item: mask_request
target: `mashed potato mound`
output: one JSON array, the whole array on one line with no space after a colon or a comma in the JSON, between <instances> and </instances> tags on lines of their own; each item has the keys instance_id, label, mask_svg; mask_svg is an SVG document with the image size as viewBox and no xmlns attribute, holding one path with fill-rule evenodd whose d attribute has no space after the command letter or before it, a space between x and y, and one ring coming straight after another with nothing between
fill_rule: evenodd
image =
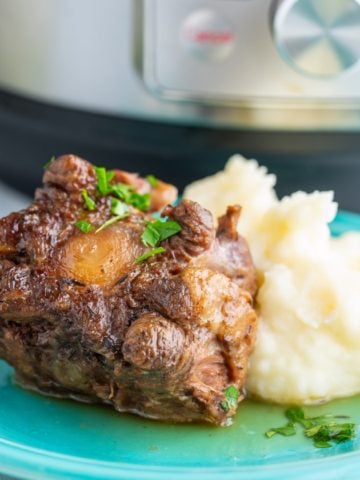
<instances>
[{"instance_id":1,"label":"mashed potato mound","mask_svg":"<svg viewBox=\"0 0 360 480\"><path fill-rule=\"evenodd\" d=\"M348 233L339 238L331 238L328 225L335 217L337 208L332 192L295 193L278 201L274 189L276 178L253 160L247 160L238 155L231 158L222 172L194 183L186 189L184 196L200 202L216 216L222 215L228 204L241 204L244 210L238 229L248 240L259 275L260 286L257 298L257 308L260 320L256 345L252 356L247 386L249 392L268 401L303 404L324 401L338 397L349 396L360 392L360 233Z\"/></svg>"}]
</instances>

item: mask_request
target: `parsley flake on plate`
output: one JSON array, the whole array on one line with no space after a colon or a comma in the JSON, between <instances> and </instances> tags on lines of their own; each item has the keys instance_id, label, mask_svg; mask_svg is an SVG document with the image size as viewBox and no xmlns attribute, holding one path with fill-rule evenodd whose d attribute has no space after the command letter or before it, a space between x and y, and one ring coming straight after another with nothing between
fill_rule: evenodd
<instances>
[{"instance_id":1,"label":"parsley flake on plate","mask_svg":"<svg viewBox=\"0 0 360 480\"><path fill-rule=\"evenodd\" d=\"M289 423L282 427L273 428L269 430L265 433L266 438L270 438L277 434L279 434L285 436L291 436L296 434L295 426L293 423L289 422Z\"/></svg>"},{"instance_id":2,"label":"parsley flake on plate","mask_svg":"<svg viewBox=\"0 0 360 480\"><path fill-rule=\"evenodd\" d=\"M325 415L313 417L307 417L301 407L291 407L284 412L289 421L285 426L271 429L264 433L267 438L271 438L277 434L285 436L296 435L295 425L298 424L303 427L304 435L308 438L312 439L315 447L320 448L329 448L335 444L342 443L346 441L354 439L356 434L355 423L338 423L337 418L348 418L344 416Z\"/></svg>"}]
</instances>

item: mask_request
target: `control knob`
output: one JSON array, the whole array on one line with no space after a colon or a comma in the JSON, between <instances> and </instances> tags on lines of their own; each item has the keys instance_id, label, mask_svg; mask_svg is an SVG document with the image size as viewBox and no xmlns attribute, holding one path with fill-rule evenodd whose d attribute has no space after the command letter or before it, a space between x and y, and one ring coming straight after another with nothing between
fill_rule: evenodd
<instances>
[{"instance_id":1,"label":"control knob","mask_svg":"<svg viewBox=\"0 0 360 480\"><path fill-rule=\"evenodd\" d=\"M280 54L287 63L299 72L307 76L328 77L337 76L357 64L360 58L360 0L277 0L272 3L271 16L271 22L274 40Z\"/></svg>"}]
</instances>

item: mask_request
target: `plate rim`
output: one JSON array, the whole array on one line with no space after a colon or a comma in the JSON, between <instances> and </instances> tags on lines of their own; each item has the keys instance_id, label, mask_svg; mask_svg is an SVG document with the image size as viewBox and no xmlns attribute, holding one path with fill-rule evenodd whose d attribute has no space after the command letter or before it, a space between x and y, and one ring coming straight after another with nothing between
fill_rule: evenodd
<instances>
[{"instance_id":1,"label":"plate rim","mask_svg":"<svg viewBox=\"0 0 360 480\"><path fill-rule=\"evenodd\" d=\"M23 479L39 479L39 472L43 473L46 479L52 478L57 479L70 478L85 478L94 479L105 478L109 480L121 479L126 480L164 480L183 480L186 474L191 478L199 478L213 480L218 480L220 475L227 480L268 480L273 478L278 480L293 479L303 479L305 474L316 474L316 479L322 479L319 475L319 467L327 479L338 478L339 470L343 474L352 472L360 466L360 451L352 451L320 458L278 463L240 466L204 467L146 465L123 462L115 462L95 460L84 457L76 457L27 446L13 442L0 439L0 444L3 452L9 451L9 461L13 457L12 453L21 451L24 455L21 461L21 465L15 467L10 464L5 465L5 469L2 473L12 475L21 474ZM350 472L345 472L344 467L352 468ZM334 475L328 476L330 471Z\"/></svg>"}]
</instances>

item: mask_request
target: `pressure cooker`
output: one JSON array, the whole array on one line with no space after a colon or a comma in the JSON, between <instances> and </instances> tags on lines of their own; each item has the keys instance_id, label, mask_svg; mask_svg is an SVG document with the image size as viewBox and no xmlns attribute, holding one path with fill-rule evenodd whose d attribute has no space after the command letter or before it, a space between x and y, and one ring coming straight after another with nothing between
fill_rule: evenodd
<instances>
[{"instance_id":1,"label":"pressure cooker","mask_svg":"<svg viewBox=\"0 0 360 480\"><path fill-rule=\"evenodd\" d=\"M43 165L51 156L67 152L77 153L95 163L158 175L183 187L187 182L219 170L229 155L238 152L257 159L278 175L278 192L280 196L295 190L334 189L341 208L360 210L358 189L360 168L360 0L104 0L0 0L0 179L30 194L41 179Z\"/></svg>"}]
</instances>

